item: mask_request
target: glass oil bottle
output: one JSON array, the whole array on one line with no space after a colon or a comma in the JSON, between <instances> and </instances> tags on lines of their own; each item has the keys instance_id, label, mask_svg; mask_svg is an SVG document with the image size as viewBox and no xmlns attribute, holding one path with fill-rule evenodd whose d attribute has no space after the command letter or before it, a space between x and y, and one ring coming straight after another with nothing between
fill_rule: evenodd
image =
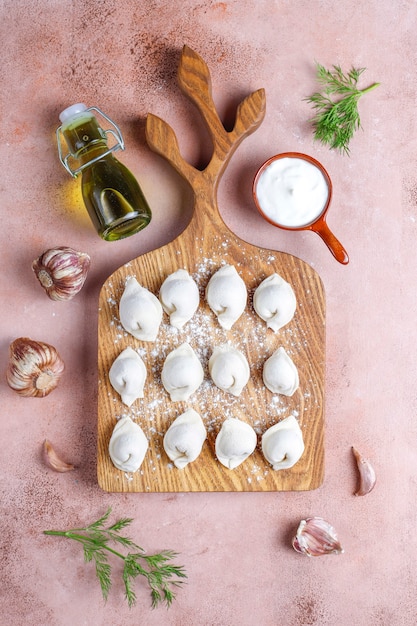
<instances>
[{"instance_id":1,"label":"glass oil bottle","mask_svg":"<svg viewBox=\"0 0 417 626\"><path fill-rule=\"evenodd\" d=\"M124 147L122 135L115 123L96 107L87 108L84 104L79 103L66 108L60 115L61 126L56 130L60 162L74 178L81 174L81 187L83 199L90 217L100 237L108 241L115 241L137 233L148 225L151 219L151 210L137 181L129 169L114 157L113 152ZM112 128L103 131L95 113L108 122ZM109 135L117 142L109 147ZM64 156L62 147L65 141L68 153Z\"/></svg>"}]
</instances>

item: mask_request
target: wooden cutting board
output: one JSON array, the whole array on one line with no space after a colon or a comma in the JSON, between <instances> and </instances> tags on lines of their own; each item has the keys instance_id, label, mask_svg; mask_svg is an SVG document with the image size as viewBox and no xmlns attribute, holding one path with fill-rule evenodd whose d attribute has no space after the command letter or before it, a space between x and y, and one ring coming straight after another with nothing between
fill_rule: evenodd
<instances>
[{"instance_id":1,"label":"wooden cutting board","mask_svg":"<svg viewBox=\"0 0 417 626\"><path fill-rule=\"evenodd\" d=\"M147 140L151 149L165 157L190 184L195 194L194 214L187 228L171 243L135 259L120 268L107 279L100 292L98 330L98 482L102 489L113 492L261 491L308 490L317 488L322 483L324 467L325 296L322 282L317 273L303 261L288 254L256 247L241 240L226 227L219 214L216 195L218 183L229 159L241 141L261 124L265 111L265 95L263 89L252 93L239 105L234 129L227 133L219 118L212 100L209 70L203 60L188 47L184 47L178 74L180 86L196 105L204 118L213 141L213 157L204 171L197 170L181 157L174 131L162 120L153 115L147 117ZM180 331L171 327L165 314L156 342L142 342L125 332L119 321L118 306L127 277L135 276L140 284L157 295L164 279L179 268L187 269L200 288L200 307L192 320ZM234 265L248 288L248 303L245 311L230 331L223 330L205 302L204 291L209 278L225 263ZM193 347L205 369L205 381L188 402L171 402L161 383L160 373L167 354L186 340ZM190 406L200 413L209 432L200 457L181 471L176 469L163 450L163 436L172 421ZM297 310L292 322L274 334L255 313L252 306L253 292L261 281L275 271L292 285L297 298ZM299 462L289 470L273 471L262 455L260 448L261 436L269 427L292 413L297 417L304 436L305 451ZM128 474L113 467L108 452L108 444L117 419L128 414L141 426L149 440L149 448L141 468L135 474ZM228 342L245 353L251 369L250 381L238 399L216 388L208 377L207 364L213 347ZM250 423L258 434L258 445L254 453L238 468L230 471L217 461L215 454L215 439L224 419L234 416ZM127 345L139 350L148 372L144 398L138 400L128 409L109 383L108 372L114 360ZM284 347L298 368L301 386L291 398L272 393L264 387L262 379L263 362L280 346Z\"/></svg>"}]
</instances>

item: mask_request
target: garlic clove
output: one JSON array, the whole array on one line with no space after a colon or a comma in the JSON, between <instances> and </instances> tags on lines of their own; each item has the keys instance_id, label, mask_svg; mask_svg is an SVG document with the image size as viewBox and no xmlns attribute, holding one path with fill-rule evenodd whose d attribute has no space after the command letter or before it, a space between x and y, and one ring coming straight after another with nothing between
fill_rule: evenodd
<instances>
[{"instance_id":1,"label":"garlic clove","mask_svg":"<svg viewBox=\"0 0 417 626\"><path fill-rule=\"evenodd\" d=\"M9 360L6 372L6 379L10 388L14 390L20 395L27 397L45 397L57 386L64 369L64 364L59 354L55 348L47 343L35 341L28 338L18 338L11 343L9 349Z\"/></svg>"},{"instance_id":2,"label":"garlic clove","mask_svg":"<svg viewBox=\"0 0 417 626\"><path fill-rule=\"evenodd\" d=\"M44 459L46 463L49 467L55 471L62 473L74 470L75 466L71 464L65 462L59 458L50 442L47 440L45 440L43 446Z\"/></svg>"},{"instance_id":3,"label":"garlic clove","mask_svg":"<svg viewBox=\"0 0 417 626\"><path fill-rule=\"evenodd\" d=\"M69 247L55 247L47 250L32 263L32 268L41 285L47 294L52 300L59 301L70 300L80 291L84 284L90 265L90 258L88 254L77 251Z\"/></svg>"},{"instance_id":4,"label":"garlic clove","mask_svg":"<svg viewBox=\"0 0 417 626\"><path fill-rule=\"evenodd\" d=\"M359 473L359 485L357 490L354 495L359 496L363 496L367 494L374 488L376 481L376 475L374 469L369 460L365 458L352 446L352 451L355 458Z\"/></svg>"},{"instance_id":5,"label":"garlic clove","mask_svg":"<svg viewBox=\"0 0 417 626\"><path fill-rule=\"evenodd\" d=\"M331 554L339 554L343 553L343 549L337 537L336 531L333 526L322 518L318 517L311 517L301 521L298 527L296 535L292 541L293 548L298 552L310 556L319 556Z\"/></svg>"}]
</instances>

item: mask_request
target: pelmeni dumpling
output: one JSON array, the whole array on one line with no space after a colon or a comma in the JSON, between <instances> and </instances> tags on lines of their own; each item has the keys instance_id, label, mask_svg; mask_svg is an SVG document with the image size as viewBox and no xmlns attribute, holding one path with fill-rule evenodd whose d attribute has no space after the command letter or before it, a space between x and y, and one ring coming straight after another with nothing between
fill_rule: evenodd
<instances>
[{"instance_id":1,"label":"pelmeni dumpling","mask_svg":"<svg viewBox=\"0 0 417 626\"><path fill-rule=\"evenodd\" d=\"M157 336L162 319L163 311L161 304L156 296L151 292L139 284L136 278L132 277L126 281L125 288L119 303L119 313L120 321L124 329L138 339L145 341L155 341Z\"/></svg>"},{"instance_id":2,"label":"pelmeni dumpling","mask_svg":"<svg viewBox=\"0 0 417 626\"><path fill-rule=\"evenodd\" d=\"M139 425L132 421L131 417L125 416L120 419L115 426L109 444L109 453L112 461L116 468L126 472L136 472L142 464L148 448L148 441L143 431Z\"/></svg>"},{"instance_id":3,"label":"pelmeni dumpling","mask_svg":"<svg viewBox=\"0 0 417 626\"><path fill-rule=\"evenodd\" d=\"M287 396L292 396L299 386L299 377L297 368L283 347L279 347L265 362L263 368L263 380L266 387L274 393L278 393Z\"/></svg>"},{"instance_id":4,"label":"pelmeni dumpling","mask_svg":"<svg viewBox=\"0 0 417 626\"><path fill-rule=\"evenodd\" d=\"M262 436L262 452L266 459L272 466L274 470L286 469L290 468L298 462L304 451L304 445L302 432L298 423L295 417L291 415L268 429Z\"/></svg>"},{"instance_id":5,"label":"pelmeni dumpling","mask_svg":"<svg viewBox=\"0 0 417 626\"><path fill-rule=\"evenodd\" d=\"M235 469L252 454L255 449L257 442L257 437L253 428L247 423L237 418L227 418L223 423L215 442L215 450L218 460L226 467L230 469Z\"/></svg>"},{"instance_id":6,"label":"pelmeni dumpling","mask_svg":"<svg viewBox=\"0 0 417 626\"><path fill-rule=\"evenodd\" d=\"M186 342L169 353L165 360L161 374L162 383L165 389L170 395L171 401L185 401L196 391L203 381L204 377L203 367L191 346Z\"/></svg>"},{"instance_id":7,"label":"pelmeni dumpling","mask_svg":"<svg viewBox=\"0 0 417 626\"><path fill-rule=\"evenodd\" d=\"M214 383L219 389L230 393L236 397L240 395L250 376L250 370L248 362L244 354L227 343L221 346L215 347L208 363L209 372Z\"/></svg>"},{"instance_id":8,"label":"pelmeni dumpling","mask_svg":"<svg viewBox=\"0 0 417 626\"><path fill-rule=\"evenodd\" d=\"M177 271L169 275L164 281L160 288L159 297L163 308L170 318L170 324L180 330L193 316L199 305L199 291L196 283L185 269L178 269Z\"/></svg>"},{"instance_id":9,"label":"pelmeni dumpling","mask_svg":"<svg viewBox=\"0 0 417 626\"><path fill-rule=\"evenodd\" d=\"M113 363L109 371L109 377L111 385L120 395L123 403L130 407L136 399L144 397L144 386L147 375L146 367L143 361L137 352L130 347L128 347L120 353Z\"/></svg>"},{"instance_id":10,"label":"pelmeni dumpling","mask_svg":"<svg viewBox=\"0 0 417 626\"><path fill-rule=\"evenodd\" d=\"M230 265L224 265L211 277L206 287L206 299L209 306L216 315L220 324L224 329L229 330L242 314L245 308L247 300L247 290L244 282L237 272L234 266Z\"/></svg>"},{"instance_id":11,"label":"pelmeni dumpling","mask_svg":"<svg viewBox=\"0 0 417 626\"><path fill-rule=\"evenodd\" d=\"M166 432L163 441L165 452L178 469L183 469L187 464L196 460L201 453L202 447L207 435L206 429L200 416L194 409L190 408L175 419Z\"/></svg>"},{"instance_id":12,"label":"pelmeni dumpling","mask_svg":"<svg viewBox=\"0 0 417 626\"><path fill-rule=\"evenodd\" d=\"M267 323L267 327L272 329L275 332L290 322L294 315L296 308L296 297L291 285L276 273L274 273L262 281L255 291L253 298L253 305L255 310L259 317Z\"/></svg>"}]
</instances>

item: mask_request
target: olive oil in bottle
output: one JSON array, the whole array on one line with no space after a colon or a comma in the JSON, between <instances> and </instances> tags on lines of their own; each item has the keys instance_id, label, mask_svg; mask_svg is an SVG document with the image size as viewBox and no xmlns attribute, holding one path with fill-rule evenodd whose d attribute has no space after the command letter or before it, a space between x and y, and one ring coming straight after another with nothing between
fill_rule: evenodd
<instances>
[{"instance_id":1,"label":"olive oil in bottle","mask_svg":"<svg viewBox=\"0 0 417 626\"><path fill-rule=\"evenodd\" d=\"M118 149L125 149L120 129L105 115L98 109L94 107L87 108L84 104L79 103L69 107L60 114L61 125L57 130L58 151L61 162L70 174L76 178L81 173L81 189L84 202L91 219L100 237L108 241L115 241L137 233L148 225L151 219L151 210L137 181L129 169L114 157L113 152ZM113 128L107 131L102 129L93 111L98 112ZM118 142L109 148L108 144L108 134ZM63 139L68 147L68 154L64 156L62 150Z\"/></svg>"}]
</instances>

